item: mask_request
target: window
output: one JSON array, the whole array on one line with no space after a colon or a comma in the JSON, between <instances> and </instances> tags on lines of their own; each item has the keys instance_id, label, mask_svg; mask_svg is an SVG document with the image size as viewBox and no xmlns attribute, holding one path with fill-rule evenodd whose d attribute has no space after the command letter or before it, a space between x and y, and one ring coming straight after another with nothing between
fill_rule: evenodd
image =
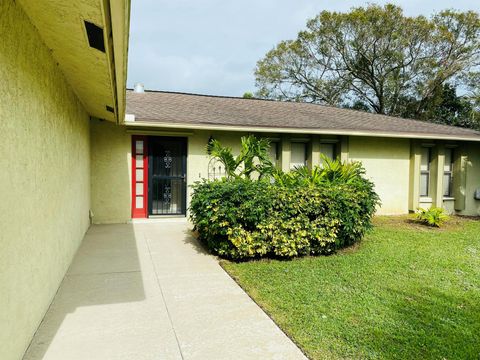
<instances>
[{"instance_id":1,"label":"window","mask_svg":"<svg viewBox=\"0 0 480 360\"><path fill-rule=\"evenodd\" d=\"M320 152L326 157L331 160L334 160L336 157L336 144L332 143L321 143L320 146Z\"/></svg>"},{"instance_id":2,"label":"window","mask_svg":"<svg viewBox=\"0 0 480 360\"><path fill-rule=\"evenodd\" d=\"M291 154L290 169L294 169L295 167L299 167L306 166L307 157L306 148L307 150L306 143L292 142L291 145Z\"/></svg>"},{"instance_id":3,"label":"window","mask_svg":"<svg viewBox=\"0 0 480 360\"><path fill-rule=\"evenodd\" d=\"M445 156L443 186L443 196L446 197L452 197L453 195L452 185L453 179L453 149L449 148L445 148Z\"/></svg>"},{"instance_id":4,"label":"window","mask_svg":"<svg viewBox=\"0 0 480 360\"><path fill-rule=\"evenodd\" d=\"M420 196L426 197L429 196L430 168L431 152L431 148L427 147L422 147L421 153L420 174Z\"/></svg>"}]
</instances>

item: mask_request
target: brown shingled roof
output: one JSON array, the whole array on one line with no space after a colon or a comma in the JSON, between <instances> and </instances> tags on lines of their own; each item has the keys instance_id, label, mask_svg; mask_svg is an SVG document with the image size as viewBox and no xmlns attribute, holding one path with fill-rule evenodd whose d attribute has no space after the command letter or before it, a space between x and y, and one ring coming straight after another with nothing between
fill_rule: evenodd
<instances>
[{"instance_id":1,"label":"brown shingled roof","mask_svg":"<svg viewBox=\"0 0 480 360\"><path fill-rule=\"evenodd\" d=\"M286 129L312 131L338 132L338 134L361 133L391 135L419 136L473 140L480 141L480 132L474 130L364 112L314 104L228 97L190 94L158 91L147 91L143 93L137 93L127 90L127 106L126 113L135 115L135 121L163 124L177 125L188 128L201 126L212 127L218 126L251 129Z\"/></svg>"}]
</instances>

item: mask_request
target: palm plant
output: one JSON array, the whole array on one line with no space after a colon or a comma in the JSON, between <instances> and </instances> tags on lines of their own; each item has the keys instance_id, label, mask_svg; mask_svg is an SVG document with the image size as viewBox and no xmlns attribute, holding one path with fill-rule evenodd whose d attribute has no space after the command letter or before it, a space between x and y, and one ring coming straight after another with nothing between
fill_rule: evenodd
<instances>
[{"instance_id":1,"label":"palm plant","mask_svg":"<svg viewBox=\"0 0 480 360\"><path fill-rule=\"evenodd\" d=\"M295 168L294 170L287 173L280 170L275 171L273 174L275 181L278 185L290 187L295 186L320 186L323 184L351 184L359 180L365 173L361 163L355 162L342 162L337 159L333 160L322 155L322 166L316 166L311 169L304 166Z\"/></svg>"},{"instance_id":2,"label":"palm plant","mask_svg":"<svg viewBox=\"0 0 480 360\"><path fill-rule=\"evenodd\" d=\"M337 159L333 160L326 157L322 155L323 166L322 167L322 180L326 182L333 183L349 184L356 181L360 178L365 175L365 171L362 166L361 162L343 162Z\"/></svg>"},{"instance_id":3,"label":"palm plant","mask_svg":"<svg viewBox=\"0 0 480 360\"><path fill-rule=\"evenodd\" d=\"M244 177L250 179L253 173L257 173L260 178L273 172L274 166L269 157L269 152L270 144L268 139L259 139L252 135L241 138L241 150L238 156L234 157L232 148L223 146L217 139L211 139L207 145L207 153L218 161L224 166L226 177L230 179L235 178L240 178Z\"/></svg>"}]
</instances>

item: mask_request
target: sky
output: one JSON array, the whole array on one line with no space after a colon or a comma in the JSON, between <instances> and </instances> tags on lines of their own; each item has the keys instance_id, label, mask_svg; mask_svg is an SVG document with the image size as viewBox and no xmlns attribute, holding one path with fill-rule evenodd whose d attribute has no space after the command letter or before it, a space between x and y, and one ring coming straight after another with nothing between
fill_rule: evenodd
<instances>
[{"instance_id":1,"label":"sky","mask_svg":"<svg viewBox=\"0 0 480 360\"><path fill-rule=\"evenodd\" d=\"M255 84L254 71L256 62L260 59L280 41L295 38L298 32L305 28L306 21L323 10L336 11L347 11L351 8L373 3L383 4L388 1L314 0L168 0L132 0L131 12L128 76L127 85L131 89L138 82L143 83L146 89L184 92L216 95L241 96L246 92L255 92ZM393 2L403 8L406 15L429 15L447 8L480 11L480 0L399 0Z\"/></svg>"}]
</instances>

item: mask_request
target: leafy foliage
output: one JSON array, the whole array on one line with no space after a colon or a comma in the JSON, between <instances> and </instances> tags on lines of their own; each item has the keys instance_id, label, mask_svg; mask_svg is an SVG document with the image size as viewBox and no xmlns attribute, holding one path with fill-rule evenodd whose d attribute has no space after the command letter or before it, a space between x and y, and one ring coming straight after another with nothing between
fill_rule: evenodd
<instances>
[{"instance_id":1,"label":"leafy foliage","mask_svg":"<svg viewBox=\"0 0 480 360\"><path fill-rule=\"evenodd\" d=\"M273 170L273 165L269 157L269 150L270 144L268 139L261 138L259 139L252 135L241 138L241 149L240 154L236 157L234 156L231 148L225 147L216 139L211 139L207 145L207 153L218 160L224 166L227 179L246 177L249 180L254 173L258 174L260 178L266 174L270 174Z\"/></svg>"},{"instance_id":2,"label":"leafy foliage","mask_svg":"<svg viewBox=\"0 0 480 360\"><path fill-rule=\"evenodd\" d=\"M480 130L480 113L477 109L479 104L475 106L475 98L471 96L458 96L456 89L452 84L444 84L443 87L437 89L430 100L425 106L424 111L418 115L419 119L443 124L476 129ZM402 116L411 118L416 116L415 111L418 102L414 99L408 99L405 104Z\"/></svg>"},{"instance_id":3,"label":"leafy foliage","mask_svg":"<svg viewBox=\"0 0 480 360\"><path fill-rule=\"evenodd\" d=\"M190 207L191 219L199 233L200 238L212 252L224 257L235 259L252 258L266 256L287 258L306 255L329 254L340 248L350 245L360 240L371 225L371 220L379 201L371 182L362 176L364 171L360 164L343 164L338 161L329 161L324 168L316 168L310 171L300 168L288 174L276 173L274 184L266 179L255 181L238 177L209 182L205 180L194 185L194 192Z\"/></svg>"},{"instance_id":4,"label":"leafy foliage","mask_svg":"<svg viewBox=\"0 0 480 360\"><path fill-rule=\"evenodd\" d=\"M364 177L365 171L360 162L342 162L338 160L332 160L322 154L321 158L322 162L322 167L314 167L312 170L304 166L295 169L295 170L288 173L278 170L277 170L272 173L276 183L285 186L322 186L326 184L349 184L360 181L358 180L365 181Z\"/></svg>"},{"instance_id":5,"label":"leafy foliage","mask_svg":"<svg viewBox=\"0 0 480 360\"><path fill-rule=\"evenodd\" d=\"M430 207L429 209L420 208L416 214L416 220L419 222L429 226L435 227L439 227L449 218L444 212L443 208L434 207Z\"/></svg>"},{"instance_id":6,"label":"leafy foliage","mask_svg":"<svg viewBox=\"0 0 480 360\"><path fill-rule=\"evenodd\" d=\"M427 18L423 16L411 17L405 16L401 8L391 4L353 8L349 13L323 11L308 22L305 30L300 32L295 40L282 41L258 62L255 72L258 97L310 102L360 109L377 113L429 119L424 113L431 114L431 105L439 99L446 84L456 87L471 89L472 96L463 98L474 107L478 105L478 85L480 57L480 15L474 11L462 12L446 10ZM462 123L454 123L454 125L469 125Z\"/></svg>"}]
</instances>

